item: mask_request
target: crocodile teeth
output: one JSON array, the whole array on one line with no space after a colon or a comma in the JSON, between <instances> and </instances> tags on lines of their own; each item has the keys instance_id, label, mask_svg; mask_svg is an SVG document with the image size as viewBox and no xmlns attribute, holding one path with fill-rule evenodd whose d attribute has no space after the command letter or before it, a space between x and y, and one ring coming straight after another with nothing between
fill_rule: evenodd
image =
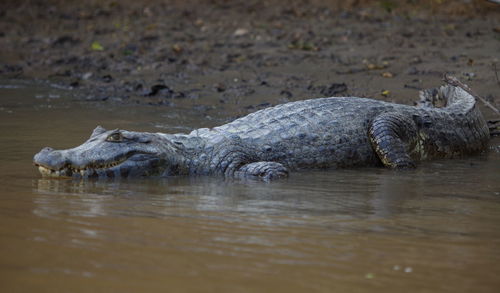
<instances>
[{"instance_id":1,"label":"crocodile teeth","mask_svg":"<svg viewBox=\"0 0 500 293\"><path fill-rule=\"evenodd\" d=\"M94 172L95 169L106 169L114 167L119 165L123 163L126 159L118 161L96 165L91 165L84 167L79 168L71 165L67 165L57 170L38 165L38 169L40 173L44 176L52 177L67 176L71 177L72 176L67 174L78 174L83 177L88 174Z\"/></svg>"},{"instance_id":2,"label":"crocodile teeth","mask_svg":"<svg viewBox=\"0 0 500 293\"><path fill-rule=\"evenodd\" d=\"M50 177L51 171L51 170L42 166L38 166L39 172L43 175L47 176L48 174Z\"/></svg>"}]
</instances>

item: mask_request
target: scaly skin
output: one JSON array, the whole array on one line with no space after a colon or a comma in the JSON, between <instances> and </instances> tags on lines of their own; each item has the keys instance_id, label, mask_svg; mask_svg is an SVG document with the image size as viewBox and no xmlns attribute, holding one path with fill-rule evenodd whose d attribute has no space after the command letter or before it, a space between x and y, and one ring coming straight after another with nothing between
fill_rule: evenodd
<instances>
[{"instance_id":1,"label":"scaly skin","mask_svg":"<svg viewBox=\"0 0 500 293\"><path fill-rule=\"evenodd\" d=\"M122 130L106 130L101 127L96 128L88 141L74 149L62 150L44 149L34 156L34 163L44 176L87 177L107 177L196 175L222 174L229 177L255 177L267 180L286 177L291 170L314 168L330 168L383 165L392 168L413 168L416 161L438 158L453 158L482 151L486 147L489 137L488 126L475 104L475 99L461 88L446 84L437 90L422 92L422 99L444 99L447 106L443 108L436 108L426 105L415 107L362 98L346 97L314 99L283 104L256 112L219 127L197 129L188 134L172 134L133 132Z\"/></svg>"}]
</instances>

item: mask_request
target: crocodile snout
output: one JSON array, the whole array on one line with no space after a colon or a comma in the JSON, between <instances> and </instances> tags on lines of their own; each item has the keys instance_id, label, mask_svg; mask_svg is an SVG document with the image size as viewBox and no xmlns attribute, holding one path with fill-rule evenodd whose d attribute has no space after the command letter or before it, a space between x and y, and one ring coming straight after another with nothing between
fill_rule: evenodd
<instances>
[{"instance_id":1,"label":"crocodile snout","mask_svg":"<svg viewBox=\"0 0 500 293\"><path fill-rule=\"evenodd\" d=\"M49 147L45 147L38 153L34 156L33 161L34 165L40 166L54 170L62 169L67 163L67 161L60 151L53 149Z\"/></svg>"}]
</instances>

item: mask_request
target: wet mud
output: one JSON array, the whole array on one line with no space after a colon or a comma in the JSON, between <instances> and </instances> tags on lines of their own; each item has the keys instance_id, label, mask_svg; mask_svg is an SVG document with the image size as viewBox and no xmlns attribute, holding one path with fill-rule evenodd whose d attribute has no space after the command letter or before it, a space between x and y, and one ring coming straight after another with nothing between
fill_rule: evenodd
<instances>
[{"instance_id":1,"label":"wet mud","mask_svg":"<svg viewBox=\"0 0 500 293\"><path fill-rule=\"evenodd\" d=\"M443 73L451 73L470 85L479 94L498 107L500 99L500 6L486 1L410 1L346 1L126 1L2 1L0 7L0 78L43 80L64 88L73 89L79 99L111 103L140 104L171 107L186 105L205 114L222 113L229 119L280 103L308 98L332 96L360 96L410 104L415 100L420 89L439 85ZM485 109L486 116L493 115Z\"/></svg>"}]
</instances>

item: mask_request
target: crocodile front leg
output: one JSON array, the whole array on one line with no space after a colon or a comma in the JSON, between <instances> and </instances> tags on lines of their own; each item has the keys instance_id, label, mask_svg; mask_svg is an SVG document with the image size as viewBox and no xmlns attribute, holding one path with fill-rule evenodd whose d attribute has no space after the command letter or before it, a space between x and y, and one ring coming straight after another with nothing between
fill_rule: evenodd
<instances>
[{"instance_id":1,"label":"crocodile front leg","mask_svg":"<svg viewBox=\"0 0 500 293\"><path fill-rule=\"evenodd\" d=\"M368 130L369 139L374 150L382 162L386 167L402 169L414 168L415 164L410 155L410 151L417 138L417 129L414 121L409 117L396 113L389 112L381 114L375 118Z\"/></svg>"},{"instance_id":2,"label":"crocodile front leg","mask_svg":"<svg viewBox=\"0 0 500 293\"><path fill-rule=\"evenodd\" d=\"M208 173L216 174L221 173L227 177L242 178L252 178L267 181L287 177L289 172L285 166L277 162L269 161L261 161L260 156L256 153L255 148L242 141L240 137L236 135L229 135L221 137L214 138L217 142L208 153L212 155L205 156L210 158L209 163L205 163L209 169Z\"/></svg>"},{"instance_id":3,"label":"crocodile front leg","mask_svg":"<svg viewBox=\"0 0 500 293\"><path fill-rule=\"evenodd\" d=\"M282 178L288 177L289 172L287 168L281 164L276 162L262 161L246 164L240 167L234 174L235 177L244 178L253 178L260 179L266 181Z\"/></svg>"}]
</instances>

